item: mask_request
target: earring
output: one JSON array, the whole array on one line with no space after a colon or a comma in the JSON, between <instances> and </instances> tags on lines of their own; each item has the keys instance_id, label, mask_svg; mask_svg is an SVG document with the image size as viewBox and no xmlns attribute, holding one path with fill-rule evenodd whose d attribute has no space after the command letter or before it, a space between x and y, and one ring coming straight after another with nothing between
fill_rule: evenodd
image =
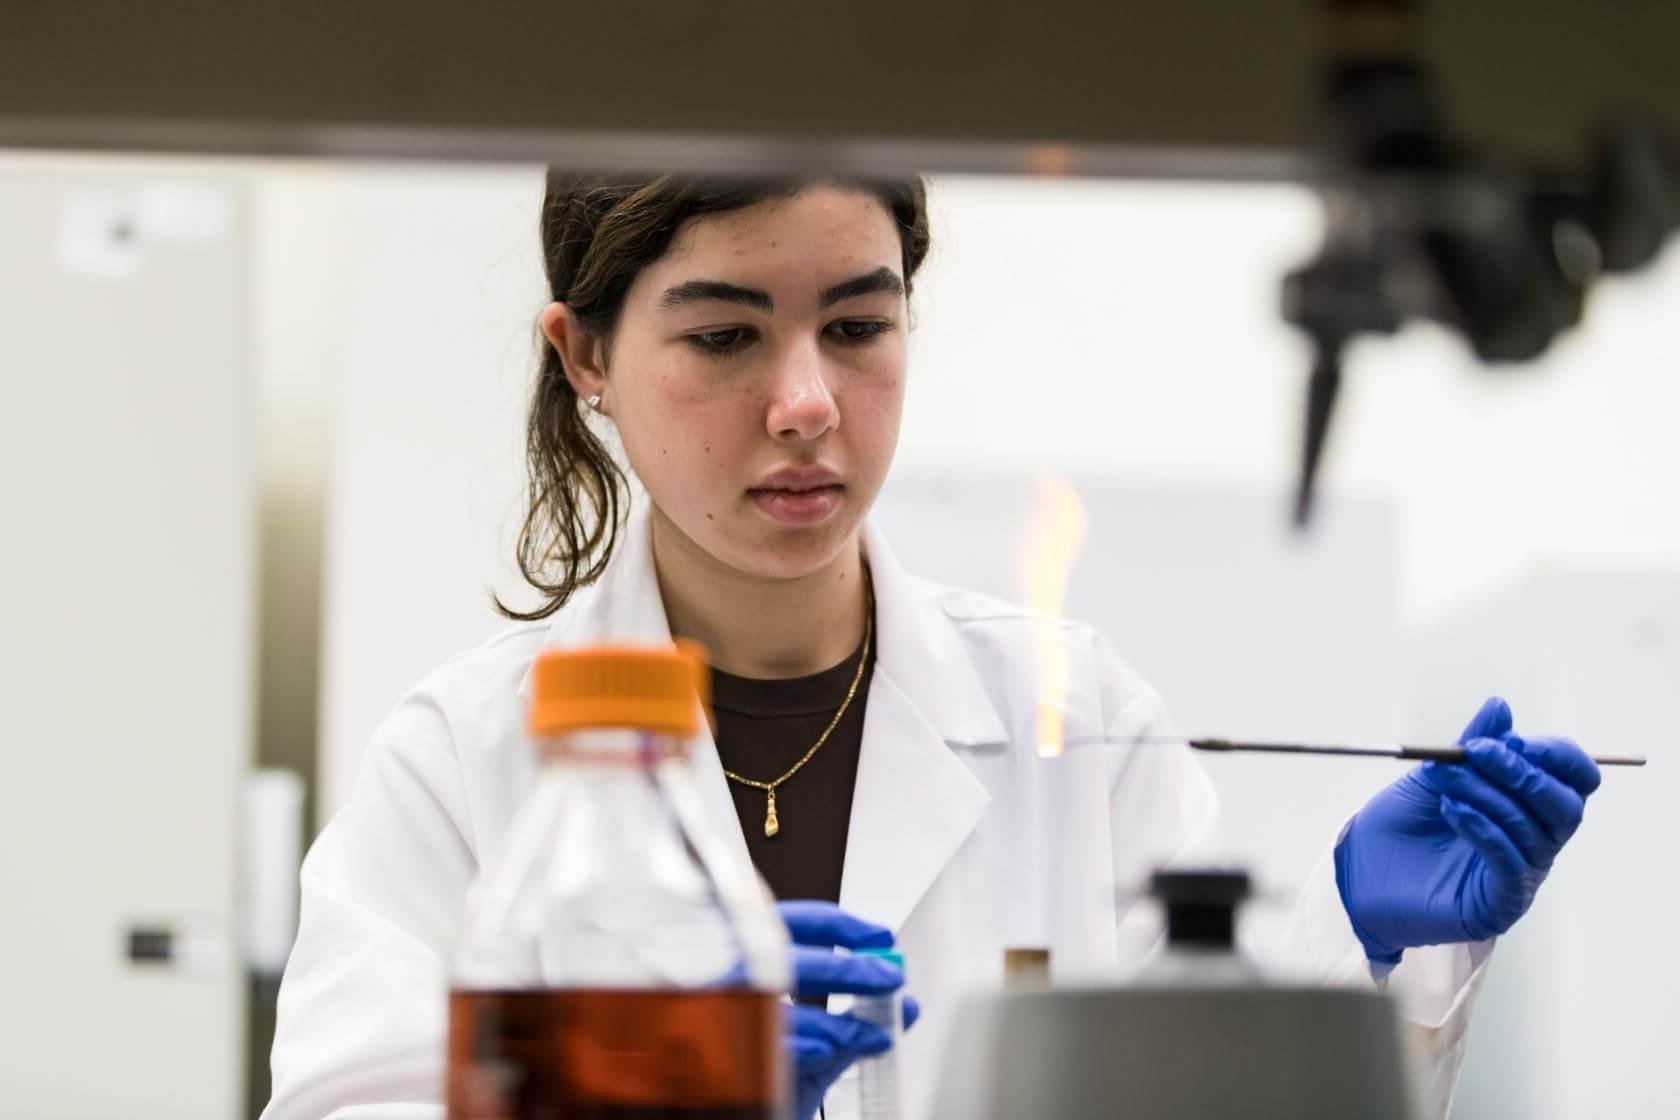
<instances>
[{"instance_id":1,"label":"earring","mask_svg":"<svg viewBox=\"0 0 1680 1120\"><path fill-rule=\"evenodd\" d=\"M600 404L601 398L599 394L589 396L584 403L591 411L600 412Z\"/></svg>"}]
</instances>

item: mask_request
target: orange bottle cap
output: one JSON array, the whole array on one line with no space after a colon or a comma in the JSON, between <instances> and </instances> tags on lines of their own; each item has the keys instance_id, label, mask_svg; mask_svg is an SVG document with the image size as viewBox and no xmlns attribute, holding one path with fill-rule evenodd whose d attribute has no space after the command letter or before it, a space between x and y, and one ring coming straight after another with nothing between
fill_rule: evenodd
<instances>
[{"instance_id":1,"label":"orange bottle cap","mask_svg":"<svg viewBox=\"0 0 1680 1120\"><path fill-rule=\"evenodd\" d=\"M637 728L686 737L698 732L702 705L709 702L709 675L706 654L697 643L679 641L673 646L609 646L546 651L538 655L533 671L533 689L527 727L533 736L544 737L587 728Z\"/></svg>"}]
</instances>

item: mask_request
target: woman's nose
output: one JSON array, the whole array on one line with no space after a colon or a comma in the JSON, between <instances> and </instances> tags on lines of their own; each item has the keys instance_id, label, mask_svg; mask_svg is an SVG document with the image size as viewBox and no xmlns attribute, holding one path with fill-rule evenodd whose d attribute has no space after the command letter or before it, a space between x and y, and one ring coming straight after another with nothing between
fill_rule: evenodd
<instances>
[{"instance_id":1,"label":"woman's nose","mask_svg":"<svg viewBox=\"0 0 1680 1120\"><path fill-rule=\"evenodd\" d=\"M778 374L772 390L766 425L771 435L781 439L813 440L839 425L839 410L827 381L820 354L813 351L790 355Z\"/></svg>"}]
</instances>

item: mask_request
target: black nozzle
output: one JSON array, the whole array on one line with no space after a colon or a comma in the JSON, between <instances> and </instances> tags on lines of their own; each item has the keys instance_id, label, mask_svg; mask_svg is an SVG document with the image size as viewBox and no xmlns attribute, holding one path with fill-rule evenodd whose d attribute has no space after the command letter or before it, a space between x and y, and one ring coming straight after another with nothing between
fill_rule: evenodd
<instances>
[{"instance_id":1,"label":"black nozzle","mask_svg":"<svg viewBox=\"0 0 1680 1120\"><path fill-rule=\"evenodd\" d=\"M1301 466L1295 499L1294 522L1297 529L1305 529L1310 522L1316 479L1341 381L1339 341L1320 337L1315 340L1314 366L1308 383Z\"/></svg>"}]
</instances>

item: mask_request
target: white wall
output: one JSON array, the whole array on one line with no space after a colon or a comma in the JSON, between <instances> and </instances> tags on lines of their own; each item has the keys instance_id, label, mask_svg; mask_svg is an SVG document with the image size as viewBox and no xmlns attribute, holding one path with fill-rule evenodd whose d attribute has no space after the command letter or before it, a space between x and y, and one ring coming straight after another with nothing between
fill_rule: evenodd
<instances>
[{"instance_id":1,"label":"white wall","mask_svg":"<svg viewBox=\"0 0 1680 1120\"><path fill-rule=\"evenodd\" d=\"M535 244L540 175L494 171L426 177L399 168L345 170L336 194L345 241L325 247L344 274L331 280L342 295L337 317L321 325L345 340L332 355L335 429L328 493L322 646L320 817L323 821L347 792L362 746L386 711L421 675L503 625L489 606L492 588L517 596L519 587L511 557L521 513L524 396L535 358L532 325L544 291ZM297 185L277 182L269 187L267 212L282 214ZM318 279L306 273L270 278L277 288ZM292 268L296 260L275 260L277 268Z\"/></svg>"},{"instance_id":2,"label":"white wall","mask_svg":"<svg viewBox=\"0 0 1680 1120\"><path fill-rule=\"evenodd\" d=\"M968 180L941 184L935 217L942 237L922 293L923 329L902 459L943 465L981 454L1021 463L1049 463L1131 477L1282 483L1293 477L1306 352L1278 315L1278 279L1312 250L1319 229L1316 203L1305 191L1280 187ZM1668 434L1680 407L1680 252L1671 252L1652 273L1606 285L1594 302L1588 326L1534 366L1491 372L1476 365L1459 342L1428 326L1359 347L1352 357L1325 470L1330 487L1393 495L1402 507L1401 576L1405 609L1417 621L1435 617L1547 557L1597 558L1680 552L1680 519L1666 514L1680 494L1680 447Z\"/></svg>"},{"instance_id":3,"label":"white wall","mask_svg":"<svg viewBox=\"0 0 1680 1120\"><path fill-rule=\"evenodd\" d=\"M1673 691L1680 674L1680 569L1569 565L1537 573L1417 633L1417 717L1440 719L1474 701L1471 679L1502 692L1533 725L1566 729L1599 752L1648 754L1648 769L1605 769L1603 784L1589 801L1584 825L1559 857L1531 912L1498 946L1472 1028L1459 1101L1467 1120L1574 1120L1578 1118L1671 1116L1680 1093L1680 1071L1671 1058L1680 1036L1680 974L1667 966L1680 909L1664 868L1675 847L1666 820L1680 794L1679 747L1672 732Z\"/></svg>"},{"instance_id":4,"label":"white wall","mask_svg":"<svg viewBox=\"0 0 1680 1120\"><path fill-rule=\"evenodd\" d=\"M1305 349L1277 316L1279 277L1313 250L1319 219L1312 195L1292 187L945 179L933 189L935 249L917 288L912 383L898 462L917 471L1032 465L1115 479L1286 486L1293 475ZM439 661L497 629L486 589L518 590L509 559L519 514L520 422L525 384L535 361L530 323L543 298L535 223L542 179L537 169L381 168L340 171L348 243L328 247L343 281L292 258L273 288L341 283L340 319L321 326L348 339L335 357L340 421L330 518L323 721L325 809L337 803L372 727L406 687ZM1680 403L1674 356L1680 349L1680 253L1670 253L1652 273L1602 289L1587 327L1536 366L1488 373L1445 333L1423 327L1355 350L1325 468L1329 488L1390 497L1400 511L1399 580L1405 617L1422 624L1547 560L1680 556L1680 518L1669 513L1680 485L1680 443L1666 436ZM287 185L271 184L267 211L281 221Z\"/></svg>"}]
</instances>

